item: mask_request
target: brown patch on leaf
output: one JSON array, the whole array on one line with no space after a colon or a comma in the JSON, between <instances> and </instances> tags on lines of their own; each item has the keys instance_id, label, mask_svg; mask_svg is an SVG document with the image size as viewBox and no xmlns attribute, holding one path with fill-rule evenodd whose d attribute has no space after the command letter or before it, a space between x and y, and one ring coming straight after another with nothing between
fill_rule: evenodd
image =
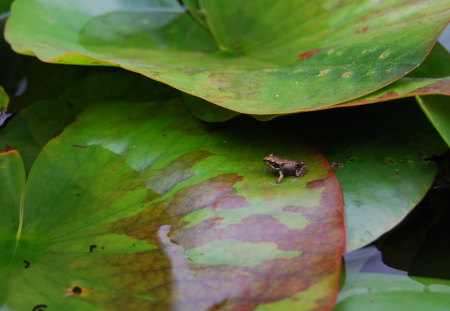
<instances>
[{"instance_id":1,"label":"brown patch on leaf","mask_svg":"<svg viewBox=\"0 0 450 311\"><path fill-rule=\"evenodd\" d=\"M323 179L319 179L317 180L311 181L307 183L306 187L309 189L315 189L324 187L325 183L325 180Z\"/></svg>"},{"instance_id":2,"label":"brown patch on leaf","mask_svg":"<svg viewBox=\"0 0 450 311\"><path fill-rule=\"evenodd\" d=\"M310 50L306 52L302 53L298 56L298 59L301 61L303 61L313 56L322 50L320 49L313 49L315 50Z\"/></svg>"},{"instance_id":3,"label":"brown patch on leaf","mask_svg":"<svg viewBox=\"0 0 450 311\"><path fill-rule=\"evenodd\" d=\"M450 80L442 80L433 83L429 85L421 87L409 93L407 95L424 94L430 93L437 94L445 94L450 95Z\"/></svg>"},{"instance_id":4,"label":"brown patch on leaf","mask_svg":"<svg viewBox=\"0 0 450 311\"><path fill-rule=\"evenodd\" d=\"M275 243L280 250L289 251L301 250L302 254L293 258L276 258L251 267L240 267L224 265L218 266L213 271L210 266L191 263L191 270L196 271L194 276L204 284L208 284L213 287L215 295L219 297L228 298L227 308L231 310L252 310L261 304L273 302L285 299L332 275L337 283L340 261L340 256L344 249L345 241L343 227L343 209L329 209L337 202L343 203L340 190L333 185L336 181L326 177L321 183L325 190L320 204L316 207L288 206L282 209L292 213L298 213L311 223L303 229L291 229L279 221L276 217L269 215L253 215L244 219L239 223L227 226L209 227L203 224L187 229L172 227L171 235L184 249L195 248L213 241L222 240L235 240L241 242L259 243L268 242ZM319 300L320 310L330 309L333 305L335 298L331 295Z\"/></svg>"},{"instance_id":5,"label":"brown patch on leaf","mask_svg":"<svg viewBox=\"0 0 450 311\"><path fill-rule=\"evenodd\" d=\"M390 91L386 93L379 97L378 98L378 99L382 99L396 97L400 96L399 94L394 91Z\"/></svg>"},{"instance_id":6,"label":"brown patch on leaf","mask_svg":"<svg viewBox=\"0 0 450 311\"><path fill-rule=\"evenodd\" d=\"M244 180L238 174L223 174L177 191L174 195L164 200L150 204L145 210L137 215L115 222L112 226L114 234L125 234L137 239L144 240L157 248L137 253L101 254L87 258L81 273L89 274L89 278L106 280L108 286L122 292L120 296L108 290L97 289L85 299L97 306L112 310L166 310L175 307L188 311L224 309L229 310L254 310L260 305L286 299L329 277L336 286L335 292L317 300L318 310L329 310L334 306L339 276L340 259L345 243L343 224L342 197L336 180L330 169L326 178L319 180L324 189L319 205L313 207L295 206L286 206L281 209L290 214L297 213L309 222L303 229L292 229L272 215L256 214L243 218L240 222L224 225L220 220L220 209L251 208L245 198L236 193L235 184ZM286 257L271 259L249 266L239 266L224 264L201 264L191 261L187 256L186 251L213 242L227 240L251 243L274 243L280 251L302 251L299 255L292 258ZM219 212L218 216L209 218L192 227L187 227L181 218L191 212L206 208ZM135 293L152 298L148 299L137 299ZM99 264L98 257L105 265Z\"/></svg>"},{"instance_id":7,"label":"brown patch on leaf","mask_svg":"<svg viewBox=\"0 0 450 311\"><path fill-rule=\"evenodd\" d=\"M251 79L242 80L242 74L235 72L221 72L215 71L209 73L209 77L210 85L209 83L201 87L201 88L209 91L209 101L210 99L213 103L215 98L220 98L220 102L224 100L240 100L245 97L249 101L254 100L258 100L261 95L262 88L266 86L266 81L263 81L256 75Z\"/></svg>"},{"instance_id":8,"label":"brown patch on leaf","mask_svg":"<svg viewBox=\"0 0 450 311\"><path fill-rule=\"evenodd\" d=\"M358 19L358 21L364 22L370 19L378 17L388 13L397 8L397 6L394 6L386 8L377 10L376 10L369 12L370 13Z\"/></svg>"},{"instance_id":9,"label":"brown patch on leaf","mask_svg":"<svg viewBox=\"0 0 450 311\"><path fill-rule=\"evenodd\" d=\"M235 209L250 206L244 197L236 194L234 184L244 179L236 174L223 174L191 186L186 187L178 191L167 199L149 205L146 210L134 216L122 219L110 225L114 233L125 234L141 240L148 240L150 244L158 244L156 233L161 225L173 223L175 221L194 211L205 208L220 209ZM218 221L213 221L205 224L209 226L214 225ZM217 216L212 219L217 219L221 216ZM181 222L181 227L186 223Z\"/></svg>"},{"instance_id":10,"label":"brown patch on leaf","mask_svg":"<svg viewBox=\"0 0 450 311\"><path fill-rule=\"evenodd\" d=\"M342 74L342 78L343 77L347 78L351 76L351 73L349 72L345 72Z\"/></svg>"},{"instance_id":11,"label":"brown patch on leaf","mask_svg":"<svg viewBox=\"0 0 450 311\"><path fill-rule=\"evenodd\" d=\"M74 147L84 148L88 148L87 147L86 145L78 144L73 144Z\"/></svg>"},{"instance_id":12,"label":"brown patch on leaf","mask_svg":"<svg viewBox=\"0 0 450 311\"><path fill-rule=\"evenodd\" d=\"M366 26L359 27L359 28L355 30L355 33L359 34L364 33L371 27L368 25L364 25Z\"/></svg>"},{"instance_id":13,"label":"brown patch on leaf","mask_svg":"<svg viewBox=\"0 0 450 311\"><path fill-rule=\"evenodd\" d=\"M0 155L2 153L7 153L16 151L17 153L17 150L11 147L7 146L6 145L3 149L3 150L0 151Z\"/></svg>"}]
</instances>

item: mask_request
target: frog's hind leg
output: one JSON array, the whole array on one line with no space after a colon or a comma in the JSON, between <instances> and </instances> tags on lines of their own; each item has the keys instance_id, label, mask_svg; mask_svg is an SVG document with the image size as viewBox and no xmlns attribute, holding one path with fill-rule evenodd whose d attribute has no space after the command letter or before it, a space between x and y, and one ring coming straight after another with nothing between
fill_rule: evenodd
<instances>
[{"instance_id":1,"label":"frog's hind leg","mask_svg":"<svg viewBox=\"0 0 450 311\"><path fill-rule=\"evenodd\" d=\"M295 180L296 180L304 176L308 171L308 167L305 165L302 166L295 171L295 176L296 176Z\"/></svg>"}]
</instances>

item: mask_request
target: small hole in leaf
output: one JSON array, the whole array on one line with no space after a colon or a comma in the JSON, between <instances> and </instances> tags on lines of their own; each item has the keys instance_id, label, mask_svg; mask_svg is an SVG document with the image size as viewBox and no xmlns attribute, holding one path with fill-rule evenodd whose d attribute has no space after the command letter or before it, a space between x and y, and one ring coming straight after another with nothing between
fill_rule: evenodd
<instances>
[{"instance_id":1,"label":"small hole in leaf","mask_svg":"<svg viewBox=\"0 0 450 311\"><path fill-rule=\"evenodd\" d=\"M89 246L89 252L93 252L94 249L97 248L97 245L93 244Z\"/></svg>"},{"instance_id":2,"label":"small hole in leaf","mask_svg":"<svg viewBox=\"0 0 450 311\"><path fill-rule=\"evenodd\" d=\"M26 269L30 266L30 262L28 260L24 260L24 266L25 264L24 268Z\"/></svg>"},{"instance_id":3,"label":"small hole in leaf","mask_svg":"<svg viewBox=\"0 0 450 311\"><path fill-rule=\"evenodd\" d=\"M357 159L357 157L353 156L349 158L348 161L351 162L355 162Z\"/></svg>"},{"instance_id":4,"label":"small hole in leaf","mask_svg":"<svg viewBox=\"0 0 450 311\"><path fill-rule=\"evenodd\" d=\"M74 286L73 288L72 286L71 292L75 295L81 295L83 291L83 289L79 286Z\"/></svg>"},{"instance_id":5,"label":"small hole in leaf","mask_svg":"<svg viewBox=\"0 0 450 311\"><path fill-rule=\"evenodd\" d=\"M32 310L33 311L44 311L48 306L45 304L40 304L35 306L34 306Z\"/></svg>"}]
</instances>

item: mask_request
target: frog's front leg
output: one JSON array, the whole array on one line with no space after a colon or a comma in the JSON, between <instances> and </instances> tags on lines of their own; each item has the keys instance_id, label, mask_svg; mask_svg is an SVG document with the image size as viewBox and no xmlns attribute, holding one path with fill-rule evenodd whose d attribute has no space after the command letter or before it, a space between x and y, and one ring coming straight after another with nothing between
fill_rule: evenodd
<instances>
[{"instance_id":1,"label":"frog's front leg","mask_svg":"<svg viewBox=\"0 0 450 311\"><path fill-rule=\"evenodd\" d=\"M308 171L308 167L305 165L303 165L298 168L297 169L295 172L296 179L298 179L304 176Z\"/></svg>"},{"instance_id":2,"label":"frog's front leg","mask_svg":"<svg viewBox=\"0 0 450 311\"><path fill-rule=\"evenodd\" d=\"M279 177L277 181L275 182L278 184L283 180L284 176L283 172L282 171L282 170L277 171L279 172Z\"/></svg>"}]
</instances>

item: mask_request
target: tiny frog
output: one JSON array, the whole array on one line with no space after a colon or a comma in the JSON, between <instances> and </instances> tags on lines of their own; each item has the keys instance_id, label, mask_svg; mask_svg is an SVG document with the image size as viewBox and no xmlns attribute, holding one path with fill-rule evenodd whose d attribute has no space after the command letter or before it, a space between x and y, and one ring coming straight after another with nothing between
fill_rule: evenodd
<instances>
[{"instance_id":1,"label":"tiny frog","mask_svg":"<svg viewBox=\"0 0 450 311\"><path fill-rule=\"evenodd\" d=\"M263 162L270 167L279 173L279 177L276 183L280 183L283 180L284 176L296 176L296 179L300 178L306 174L308 170L308 167L302 161L298 161L289 159L282 158L274 155L275 154L270 154L264 158Z\"/></svg>"}]
</instances>

